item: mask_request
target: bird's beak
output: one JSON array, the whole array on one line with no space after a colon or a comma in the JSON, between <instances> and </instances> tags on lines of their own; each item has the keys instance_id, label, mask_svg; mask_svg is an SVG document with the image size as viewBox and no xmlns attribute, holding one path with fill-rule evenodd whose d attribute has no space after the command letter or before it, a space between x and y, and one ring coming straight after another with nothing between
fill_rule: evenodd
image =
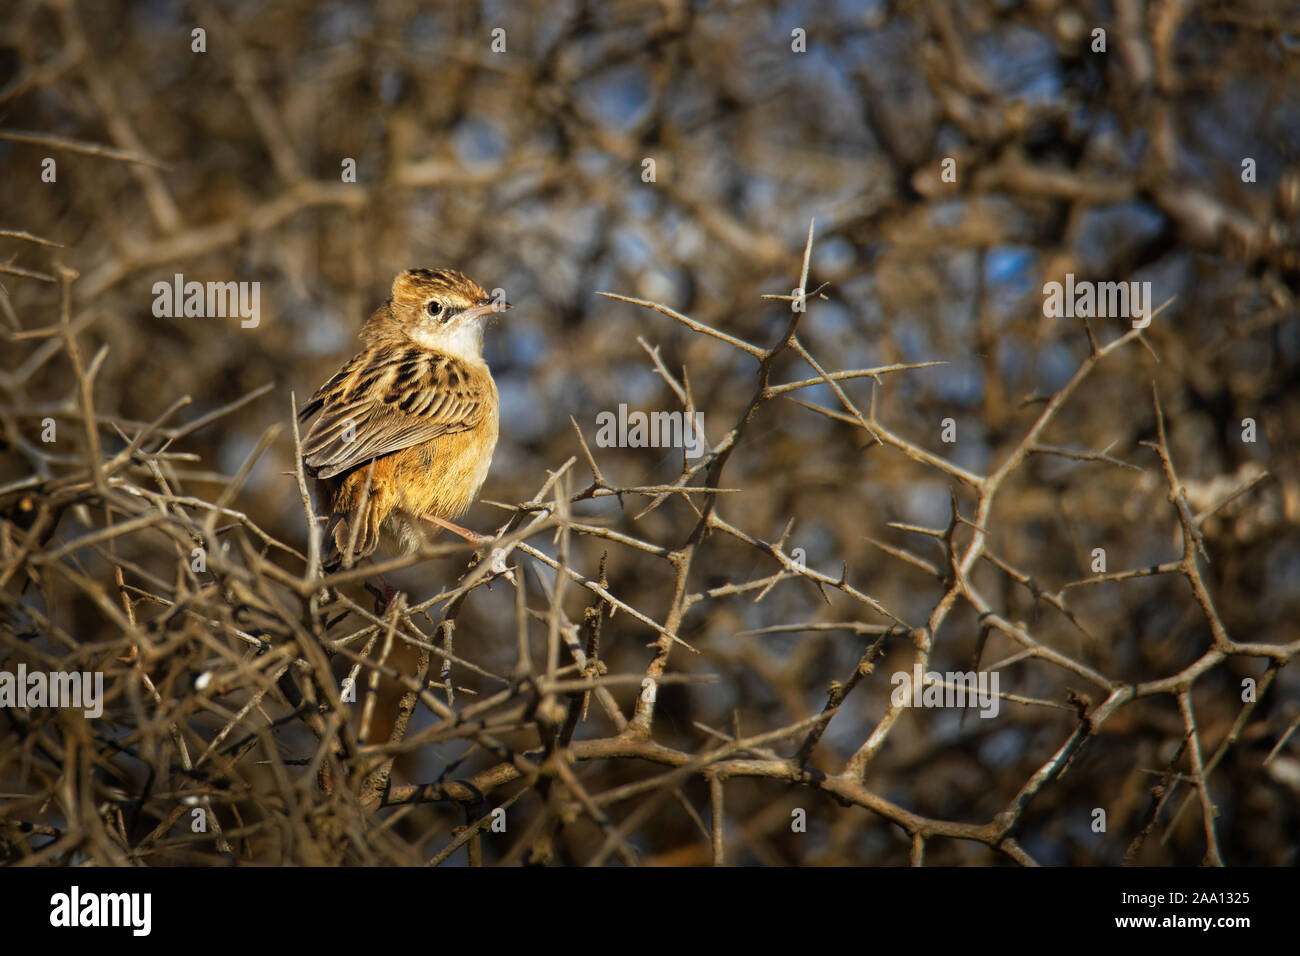
<instances>
[{"instance_id":1,"label":"bird's beak","mask_svg":"<svg viewBox=\"0 0 1300 956\"><path fill-rule=\"evenodd\" d=\"M509 302L498 302L493 299L485 299L465 310L461 314L463 318L476 318L480 316L488 315L501 312L512 307Z\"/></svg>"}]
</instances>

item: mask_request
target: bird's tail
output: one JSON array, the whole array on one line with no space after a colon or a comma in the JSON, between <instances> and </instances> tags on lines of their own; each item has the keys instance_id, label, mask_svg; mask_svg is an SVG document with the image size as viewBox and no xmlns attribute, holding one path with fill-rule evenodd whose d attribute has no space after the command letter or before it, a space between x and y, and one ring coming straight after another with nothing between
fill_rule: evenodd
<instances>
[{"instance_id":1,"label":"bird's tail","mask_svg":"<svg viewBox=\"0 0 1300 956\"><path fill-rule=\"evenodd\" d=\"M325 549L322 559L323 570L331 574L345 566L354 566L362 559L372 554L379 545L379 527L382 520L374 508L367 507L364 514L334 514L326 528L324 541ZM355 521L357 525L356 532L352 531Z\"/></svg>"}]
</instances>

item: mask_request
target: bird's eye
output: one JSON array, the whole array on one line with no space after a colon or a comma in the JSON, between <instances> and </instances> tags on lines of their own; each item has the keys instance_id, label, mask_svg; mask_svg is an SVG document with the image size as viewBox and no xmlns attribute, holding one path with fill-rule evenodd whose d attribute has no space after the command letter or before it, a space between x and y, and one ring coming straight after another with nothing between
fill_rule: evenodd
<instances>
[{"instance_id":1,"label":"bird's eye","mask_svg":"<svg viewBox=\"0 0 1300 956\"><path fill-rule=\"evenodd\" d=\"M443 304L439 301L435 299L427 302L426 307L426 311L429 316L436 318L442 314L443 310Z\"/></svg>"}]
</instances>

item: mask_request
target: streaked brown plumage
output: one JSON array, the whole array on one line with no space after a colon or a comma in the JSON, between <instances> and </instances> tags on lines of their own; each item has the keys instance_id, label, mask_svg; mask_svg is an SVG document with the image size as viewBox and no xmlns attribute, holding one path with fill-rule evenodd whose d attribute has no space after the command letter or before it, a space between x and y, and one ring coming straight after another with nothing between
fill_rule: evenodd
<instances>
[{"instance_id":1,"label":"streaked brown plumage","mask_svg":"<svg viewBox=\"0 0 1300 956\"><path fill-rule=\"evenodd\" d=\"M483 321L509 304L494 301L482 287L457 271L415 269L397 275L390 299L373 313L360 334L366 346L317 391L299 412L303 421L319 413L301 441L305 470L316 479L318 496L333 517L327 529L326 567L352 563L380 548L401 553L416 549L430 521L477 541L480 537L451 523L469 508L486 477L498 436L498 393L482 354Z\"/></svg>"}]
</instances>

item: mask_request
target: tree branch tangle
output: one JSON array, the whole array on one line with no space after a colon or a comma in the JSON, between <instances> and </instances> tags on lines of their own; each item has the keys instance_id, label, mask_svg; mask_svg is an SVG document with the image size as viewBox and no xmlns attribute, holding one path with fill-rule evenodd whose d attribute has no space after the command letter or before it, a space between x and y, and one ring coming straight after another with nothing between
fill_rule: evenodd
<instances>
[{"instance_id":1,"label":"tree branch tangle","mask_svg":"<svg viewBox=\"0 0 1300 956\"><path fill-rule=\"evenodd\" d=\"M515 4L496 10L398 2L153 5L32 0L0 26L0 182L0 723L0 862L16 865L1295 865L1300 809L1300 309L1300 178L1294 35L1268 4L740 4ZM501 399L501 442L467 528L496 529L487 551L432 534L418 553L327 573L295 412L340 361L401 268L463 269L514 306L484 341ZM1153 290L1139 316L1048 306L1050 284ZM255 288L258 316L157 307L152 288ZM76 708L18 692L19 673L47 682L102 679L102 698ZM387 605L372 596L378 573L400 592ZM513 578L493 574L489 552L503 553Z\"/></svg>"}]
</instances>

